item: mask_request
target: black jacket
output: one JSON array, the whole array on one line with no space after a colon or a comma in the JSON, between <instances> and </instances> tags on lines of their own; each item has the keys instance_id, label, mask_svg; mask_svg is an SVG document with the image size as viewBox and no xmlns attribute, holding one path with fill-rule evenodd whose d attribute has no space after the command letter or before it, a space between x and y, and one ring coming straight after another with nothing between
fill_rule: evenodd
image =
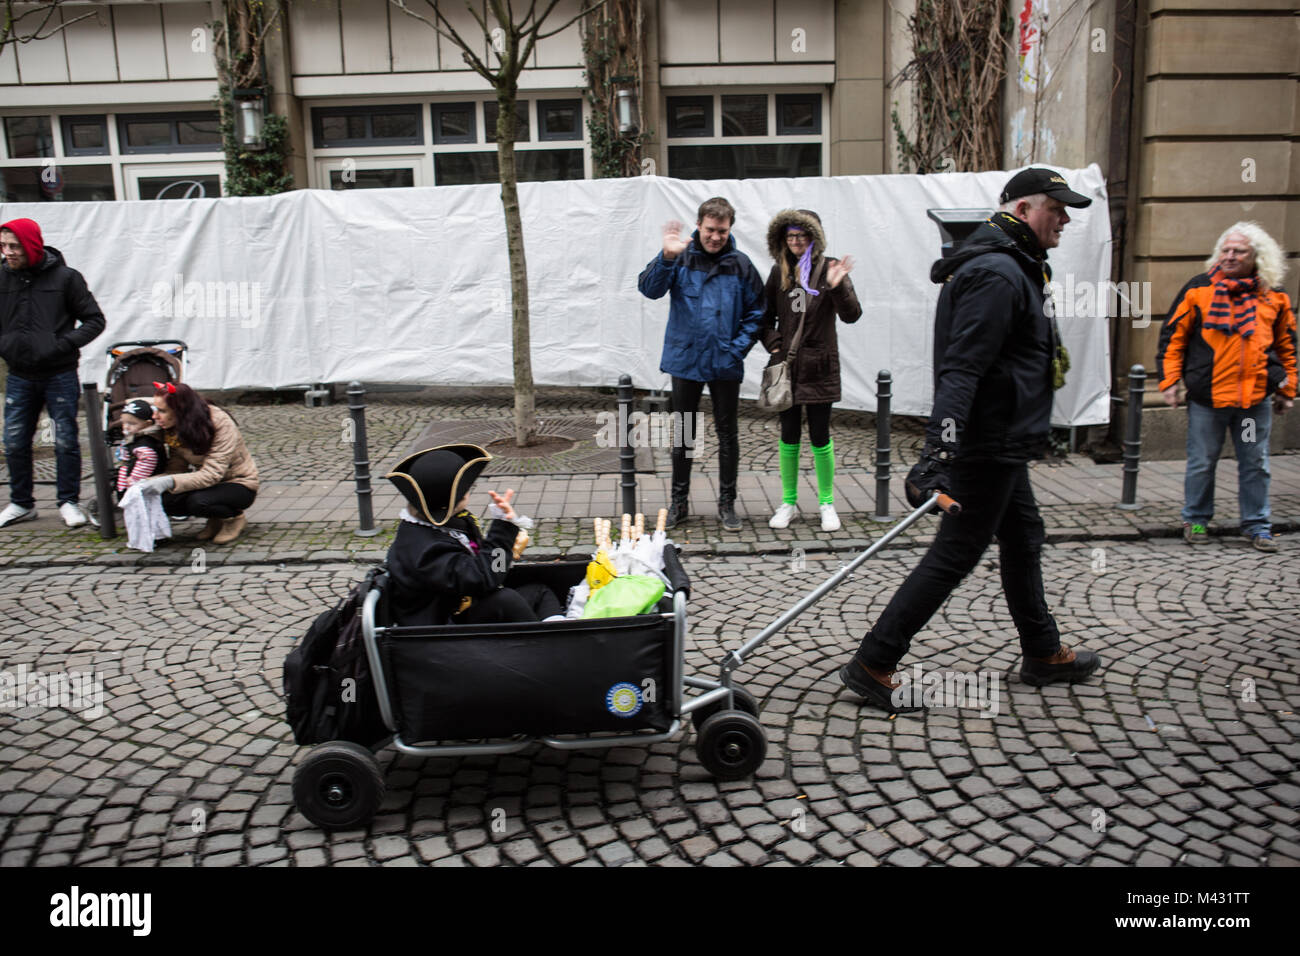
<instances>
[{"instance_id":1,"label":"black jacket","mask_svg":"<svg viewBox=\"0 0 1300 956\"><path fill-rule=\"evenodd\" d=\"M1042 455L1047 445L1053 396L1052 361L1058 339L1054 323L1044 310L1045 263L1024 250L998 227L986 222L949 258L938 260L932 268L932 280L943 285L936 312L934 346L934 404L926 435L929 443L956 451L962 458L993 460L1014 465Z\"/></svg>"},{"instance_id":2,"label":"black jacket","mask_svg":"<svg viewBox=\"0 0 1300 956\"><path fill-rule=\"evenodd\" d=\"M7 264L0 266L0 354L12 373L22 378L41 379L76 369L79 362L79 350L102 333L105 327L105 318L80 273L65 264L61 252L47 245L39 267L11 270Z\"/></svg>"},{"instance_id":3,"label":"black jacket","mask_svg":"<svg viewBox=\"0 0 1300 956\"><path fill-rule=\"evenodd\" d=\"M459 610L463 597L482 598L502 587L513 560L512 549L518 534L518 526L503 519L493 520L486 535L481 535L474 522L458 515L451 519L445 529L402 521L386 557L390 580L390 609L394 623L404 626L448 624ZM454 529L479 546L473 554L452 533Z\"/></svg>"}]
</instances>

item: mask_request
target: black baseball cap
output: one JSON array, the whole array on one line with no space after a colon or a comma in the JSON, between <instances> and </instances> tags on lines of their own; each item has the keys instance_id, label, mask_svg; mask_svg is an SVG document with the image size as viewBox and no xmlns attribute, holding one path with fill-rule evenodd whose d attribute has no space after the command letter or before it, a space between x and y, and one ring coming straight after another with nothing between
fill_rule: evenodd
<instances>
[{"instance_id":1,"label":"black baseball cap","mask_svg":"<svg viewBox=\"0 0 1300 956\"><path fill-rule=\"evenodd\" d=\"M1022 171L1011 178L1004 188L999 201L1005 203L1027 196L1042 193L1060 201L1071 207L1082 208L1091 205L1092 199L1070 189L1066 180L1061 174L1049 169L1032 167Z\"/></svg>"}]
</instances>

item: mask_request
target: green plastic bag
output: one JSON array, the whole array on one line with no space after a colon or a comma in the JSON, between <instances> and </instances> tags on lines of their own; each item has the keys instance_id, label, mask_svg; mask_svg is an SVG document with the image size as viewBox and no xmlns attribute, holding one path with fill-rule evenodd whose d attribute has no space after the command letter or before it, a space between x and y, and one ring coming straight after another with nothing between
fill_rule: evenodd
<instances>
[{"instance_id":1,"label":"green plastic bag","mask_svg":"<svg viewBox=\"0 0 1300 956\"><path fill-rule=\"evenodd\" d=\"M582 619L630 616L646 612L658 602L665 590L664 583L656 578L644 575L620 575L593 593L586 603L582 615Z\"/></svg>"}]
</instances>

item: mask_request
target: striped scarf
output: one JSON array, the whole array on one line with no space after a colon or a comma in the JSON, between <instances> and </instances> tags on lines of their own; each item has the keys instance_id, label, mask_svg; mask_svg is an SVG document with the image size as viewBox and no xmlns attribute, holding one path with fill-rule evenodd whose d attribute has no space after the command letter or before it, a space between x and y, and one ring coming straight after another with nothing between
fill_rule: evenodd
<instances>
[{"instance_id":1,"label":"striped scarf","mask_svg":"<svg viewBox=\"0 0 1300 956\"><path fill-rule=\"evenodd\" d=\"M1257 294L1264 289L1262 279L1257 275L1241 279L1223 278L1221 270L1217 264L1206 273L1214 284L1214 293L1207 315L1203 321L1203 327L1218 330L1248 338L1253 334L1255 327Z\"/></svg>"}]
</instances>

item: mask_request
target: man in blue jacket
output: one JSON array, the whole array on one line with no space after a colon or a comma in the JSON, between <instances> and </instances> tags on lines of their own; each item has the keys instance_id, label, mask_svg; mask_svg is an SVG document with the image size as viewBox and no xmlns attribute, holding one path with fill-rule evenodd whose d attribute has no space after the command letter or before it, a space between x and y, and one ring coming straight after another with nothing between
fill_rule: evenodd
<instances>
[{"instance_id":1,"label":"man in blue jacket","mask_svg":"<svg viewBox=\"0 0 1300 956\"><path fill-rule=\"evenodd\" d=\"M69 528L84 525L87 520L79 507L81 464L77 419L80 386L78 376L79 350L105 330L105 318L80 273L66 265L58 250L45 245L38 223L28 219L16 219L0 224L0 253L5 261L0 269L0 355L9 366L5 392L4 443L9 472L11 502L0 514L0 528L37 517L33 488L32 442L41 408L46 407L53 423L56 461L56 489L60 515Z\"/></svg>"},{"instance_id":2,"label":"man in blue jacket","mask_svg":"<svg viewBox=\"0 0 1300 956\"><path fill-rule=\"evenodd\" d=\"M660 369L672 377L673 410L680 415L681 429L673 444L671 503L666 526L675 527L687 518L690 477L700 397L708 384L719 448L719 518L725 531L740 531L741 523L735 512L739 450L737 419L739 388L744 376L743 361L756 339L764 308L763 280L747 256L738 251L731 233L736 210L725 198L715 197L699 206L696 230L689 240L683 237L684 224L670 220L663 229L663 249L639 276L638 289L651 300L671 292L671 303Z\"/></svg>"}]
</instances>

